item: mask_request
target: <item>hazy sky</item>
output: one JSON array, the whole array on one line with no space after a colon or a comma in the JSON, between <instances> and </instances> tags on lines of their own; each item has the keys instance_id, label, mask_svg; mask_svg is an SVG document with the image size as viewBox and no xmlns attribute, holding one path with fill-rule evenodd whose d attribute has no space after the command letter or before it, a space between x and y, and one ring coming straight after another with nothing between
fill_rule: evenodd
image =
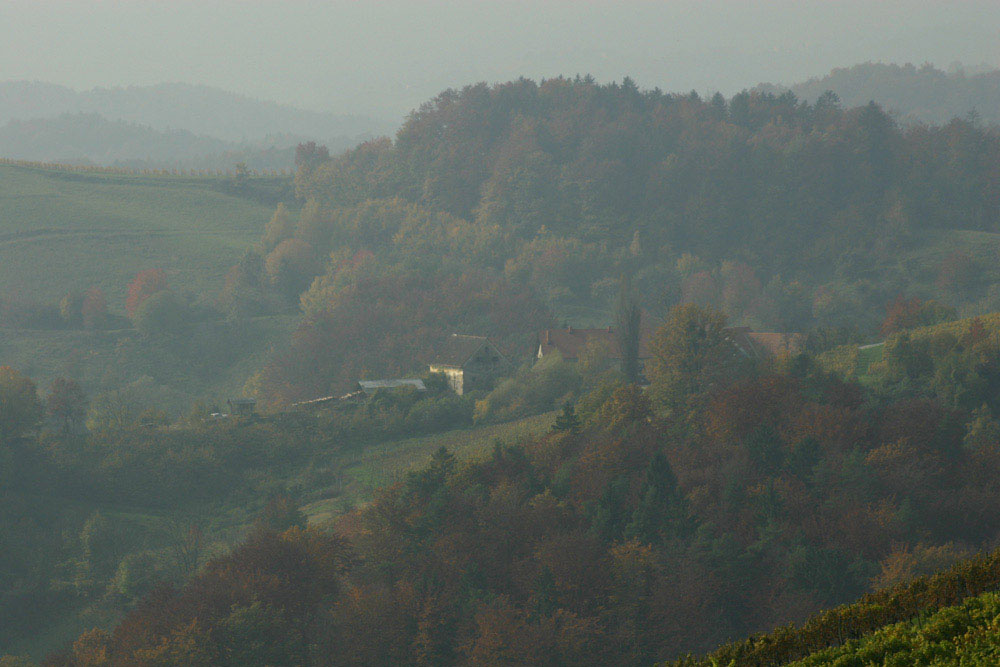
<instances>
[{"instance_id":1,"label":"hazy sky","mask_svg":"<svg viewBox=\"0 0 1000 667\"><path fill-rule=\"evenodd\" d=\"M952 63L1000 65L1000 0L885 0L636 1L600 2L575 1L377 1L363 2L292 0L0 0L0 80L25 79L53 82L79 89L172 81L202 83L308 108L396 117L445 88L482 80L490 81L591 72L603 81L630 75L643 87L732 93L763 81L789 83L862 61Z\"/></svg>"}]
</instances>

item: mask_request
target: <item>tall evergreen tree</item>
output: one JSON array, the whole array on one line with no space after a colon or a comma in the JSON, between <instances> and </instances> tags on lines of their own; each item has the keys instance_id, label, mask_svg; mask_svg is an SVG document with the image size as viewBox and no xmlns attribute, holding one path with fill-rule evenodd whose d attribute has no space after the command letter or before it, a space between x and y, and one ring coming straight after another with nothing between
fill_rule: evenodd
<instances>
[{"instance_id":1,"label":"tall evergreen tree","mask_svg":"<svg viewBox=\"0 0 1000 667\"><path fill-rule=\"evenodd\" d=\"M650 461L639 502L625 530L626 537L637 538L647 544L656 544L660 542L664 533L668 531L671 523L675 523L681 519L677 510L677 479L663 452L657 452ZM675 532L680 526L673 526Z\"/></svg>"},{"instance_id":2,"label":"tall evergreen tree","mask_svg":"<svg viewBox=\"0 0 1000 667\"><path fill-rule=\"evenodd\" d=\"M637 384L639 380L639 343L641 319L641 310L630 280L627 275L623 275L620 284L620 290L616 307L616 330L617 340L621 361L621 369L627 381L632 384Z\"/></svg>"},{"instance_id":3,"label":"tall evergreen tree","mask_svg":"<svg viewBox=\"0 0 1000 667\"><path fill-rule=\"evenodd\" d=\"M563 407L563 411L557 418L551 429L556 432L568 432L574 435L579 432L580 425L580 421L575 412L575 409L572 403L566 402Z\"/></svg>"}]
</instances>

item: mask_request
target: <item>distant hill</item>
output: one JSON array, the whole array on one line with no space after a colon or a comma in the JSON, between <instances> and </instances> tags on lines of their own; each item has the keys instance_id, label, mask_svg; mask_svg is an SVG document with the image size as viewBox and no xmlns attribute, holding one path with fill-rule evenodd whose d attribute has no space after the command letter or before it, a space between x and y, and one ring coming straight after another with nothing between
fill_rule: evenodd
<instances>
[{"instance_id":1,"label":"distant hill","mask_svg":"<svg viewBox=\"0 0 1000 667\"><path fill-rule=\"evenodd\" d=\"M390 128L389 124L372 118L303 110L269 101L264 101L206 86L179 83L111 88L98 88L81 92L48 83L12 81L0 83L0 124L16 119L50 118L69 113L98 114L110 120L120 120L147 125L157 130L180 129L233 142L262 142L265 138L281 134L300 135L315 139L324 139L381 133Z\"/></svg>"},{"instance_id":2,"label":"distant hill","mask_svg":"<svg viewBox=\"0 0 1000 667\"><path fill-rule=\"evenodd\" d=\"M0 156L13 159L74 164L97 164L136 168L231 169L235 163L244 162L253 170L276 170L293 168L295 138L286 136L276 145L263 146L231 142L178 129L158 130L146 125L119 120L113 121L96 114L76 113L50 118L37 118L29 120L12 120L0 128ZM327 142L333 150L348 148L352 140L344 138L343 143Z\"/></svg>"},{"instance_id":3,"label":"distant hill","mask_svg":"<svg viewBox=\"0 0 1000 667\"><path fill-rule=\"evenodd\" d=\"M255 99L204 86L170 84L142 87L99 89L82 92L47 83L17 81L0 83L0 156L17 159L128 166L138 168L228 169L241 160L253 169L287 169L293 166L295 145L313 139L337 153L373 136L391 131L391 125L373 118L309 111Z\"/></svg>"},{"instance_id":4,"label":"distant hill","mask_svg":"<svg viewBox=\"0 0 1000 667\"><path fill-rule=\"evenodd\" d=\"M838 95L845 107L860 106L874 100L889 110L899 112L904 120L938 124L947 122L954 117L964 117L974 110L985 123L1000 123L1000 69L973 74L957 68L954 72L945 72L928 64L918 67L911 64L901 65L868 62L851 67L835 69L827 75L796 84L788 88L766 84L758 88L768 92L790 90L798 97L812 103L825 91L830 90Z\"/></svg>"},{"instance_id":5,"label":"distant hill","mask_svg":"<svg viewBox=\"0 0 1000 667\"><path fill-rule=\"evenodd\" d=\"M154 161L174 161L187 159L194 155L217 153L232 149L232 144L223 140L197 135L185 130L156 130L149 126L123 121L110 121L96 114L65 114L54 118L39 118L28 120L12 120L0 128L0 154L8 158L60 162L77 162L84 161L108 164L139 158Z\"/></svg>"}]
</instances>

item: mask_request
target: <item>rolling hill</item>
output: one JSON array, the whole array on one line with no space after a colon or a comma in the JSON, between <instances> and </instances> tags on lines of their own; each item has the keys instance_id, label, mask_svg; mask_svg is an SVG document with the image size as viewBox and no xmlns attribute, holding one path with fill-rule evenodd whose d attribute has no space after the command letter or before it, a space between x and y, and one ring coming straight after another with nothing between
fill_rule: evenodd
<instances>
[{"instance_id":1,"label":"rolling hill","mask_svg":"<svg viewBox=\"0 0 1000 667\"><path fill-rule=\"evenodd\" d=\"M1000 70L967 72L960 68L947 72L928 64L917 67L908 63L903 65L867 62L849 67L835 69L825 76L817 77L786 87L765 85L760 89L772 91L788 89L801 99L814 103L825 91L833 91L847 107L861 106L873 100L889 110L899 113L904 121L943 124L956 117L965 118L973 111L986 123L1000 123Z\"/></svg>"},{"instance_id":2,"label":"rolling hill","mask_svg":"<svg viewBox=\"0 0 1000 667\"><path fill-rule=\"evenodd\" d=\"M123 316L127 285L138 272L155 267L165 271L171 290L211 304L220 289L226 272L256 240L271 213L271 206L235 192L226 177L141 176L0 164L0 280L3 302L30 302L55 307L66 292L98 287L105 293L111 314ZM165 410L185 410L196 397L223 397L240 389L271 342L286 336L296 317L281 314L245 322L228 334L231 352L212 373L196 373L198 364L172 358L159 343L138 338L131 329L92 332L66 329L0 328L0 351L4 363L32 373L43 388L59 375L74 376L92 393L115 384L139 383L152 389ZM280 188L285 181L275 178L259 180ZM217 356L205 341L199 344L205 354Z\"/></svg>"},{"instance_id":3,"label":"rolling hill","mask_svg":"<svg viewBox=\"0 0 1000 667\"><path fill-rule=\"evenodd\" d=\"M179 83L95 89L80 92L61 86L38 82L10 81L0 83L0 124L17 119L51 118L66 114L97 114L110 120L119 120L146 125L158 130L179 129L232 142L260 141L269 135L289 134L321 139L355 136L383 131L385 122L370 118L304 110L268 101L264 101L206 86Z\"/></svg>"},{"instance_id":4,"label":"rolling hill","mask_svg":"<svg viewBox=\"0 0 1000 667\"><path fill-rule=\"evenodd\" d=\"M971 598L956 606L943 609L932 614L923 615L914 620L890 625L839 646L828 648L791 663L789 667L810 667L852 665L864 666L933 664L976 665L995 664L1000 657L1000 637L997 632L997 619L1000 614L1000 595L994 592Z\"/></svg>"},{"instance_id":5,"label":"rolling hill","mask_svg":"<svg viewBox=\"0 0 1000 667\"><path fill-rule=\"evenodd\" d=\"M996 623L1000 602L996 590L999 582L1000 553L993 551L958 562L948 569L930 576L925 576L867 595L855 602L823 611L799 625L788 625L726 645L703 657L688 656L669 663L661 663L660 667L695 667L789 665L808 667L828 665L861 667L891 665L993 665L1000 652Z\"/></svg>"},{"instance_id":6,"label":"rolling hill","mask_svg":"<svg viewBox=\"0 0 1000 667\"><path fill-rule=\"evenodd\" d=\"M155 163L173 163L188 160L193 156L221 153L234 148L230 142L196 135L184 130L159 131L147 126L121 121L110 121L97 114L67 114L54 118L23 120L12 120L0 128L0 154L10 159L68 163L87 162L110 164L139 159Z\"/></svg>"},{"instance_id":7,"label":"rolling hill","mask_svg":"<svg viewBox=\"0 0 1000 667\"><path fill-rule=\"evenodd\" d=\"M228 169L241 160L254 169L292 169L295 145L310 140L319 141L335 151L347 149L365 138L392 130L392 124L371 118L301 110L288 106L255 99L204 86L180 84L101 89L79 92L56 85L33 82L13 81L0 83L0 157L51 162L93 163L103 165L124 165L141 168Z\"/></svg>"},{"instance_id":8,"label":"rolling hill","mask_svg":"<svg viewBox=\"0 0 1000 667\"><path fill-rule=\"evenodd\" d=\"M55 300L71 288L98 286L106 292L112 311L121 311L127 283L140 270L156 267L166 270L177 288L201 294L218 288L224 273L258 237L271 209L255 201L220 191L229 182L222 178L152 177L80 173L73 171L0 165L0 280L8 294L21 292L40 300Z\"/></svg>"}]
</instances>

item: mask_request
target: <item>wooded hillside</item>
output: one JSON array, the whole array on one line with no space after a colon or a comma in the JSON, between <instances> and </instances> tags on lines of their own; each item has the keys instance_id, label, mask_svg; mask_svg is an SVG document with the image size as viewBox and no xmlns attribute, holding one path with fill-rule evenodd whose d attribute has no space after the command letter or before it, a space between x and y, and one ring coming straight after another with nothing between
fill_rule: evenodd
<instances>
[{"instance_id":1,"label":"wooded hillside","mask_svg":"<svg viewBox=\"0 0 1000 667\"><path fill-rule=\"evenodd\" d=\"M836 327L875 337L888 304L900 296L942 300L966 312L1000 308L1000 275L988 256L1000 233L996 199L1000 194L1000 136L963 119L938 127L901 128L876 104L846 110L829 94L808 105L789 94L742 93L729 100L640 90L632 81L601 86L588 79L553 79L538 84L527 80L447 91L412 114L397 135L334 157L314 146L303 146L298 157L297 192L304 204L300 213L281 208L230 289L237 299L266 287L300 299L307 319L289 354L307 367L318 367L345 347L343 327L354 318L341 310L380 302L365 286L366 276L407 275L399 284L445 284L444 275L483 276L507 290L539 299L556 318L580 326L607 324L620 277L628 274L649 314L662 318L675 302L692 302L722 309L731 321L767 331L805 331L818 327ZM289 367L288 356L279 356L263 371L261 396L278 401L342 386L353 377L332 375L320 385ZM413 353L376 336L359 340L357 351L385 360L367 369L375 374L395 372ZM427 322L405 306L393 326L419 332ZM407 305L425 298L405 286L397 293ZM523 322L527 336L544 321L544 315ZM504 335L486 326L474 333Z\"/></svg>"},{"instance_id":2,"label":"wooded hillside","mask_svg":"<svg viewBox=\"0 0 1000 667\"><path fill-rule=\"evenodd\" d=\"M690 307L677 308L652 344L656 354L648 393L625 384L599 389L579 402L581 414L566 410L548 436L517 444L498 443L491 454L463 465L441 448L428 466L382 491L372 504L332 523L331 531L258 532L235 554L216 560L182 591L159 590L111 633L93 632L51 664L87 666L93 653L124 664L146 655L190 664L286 660L291 664L646 664L712 648L720 643L807 617L871 590L903 584L993 544L1000 526L990 508L1000 501L1000 429L989 406L992 384L966 381L970 376L996 377L998 334L963 336L961 367L952 390L895 395L872 392L819 370L809 355L757 366L743 364L724 350L718 315ZM950 605L963 593L944 577L941 600ZM252 646L238 643L244 631L265 639ZM972 411L953 398L960 395L985 407ZM995 578L995 564L971 569ZM965 594L984 590L976 583Z\"/></svg>"}]
</instances>

